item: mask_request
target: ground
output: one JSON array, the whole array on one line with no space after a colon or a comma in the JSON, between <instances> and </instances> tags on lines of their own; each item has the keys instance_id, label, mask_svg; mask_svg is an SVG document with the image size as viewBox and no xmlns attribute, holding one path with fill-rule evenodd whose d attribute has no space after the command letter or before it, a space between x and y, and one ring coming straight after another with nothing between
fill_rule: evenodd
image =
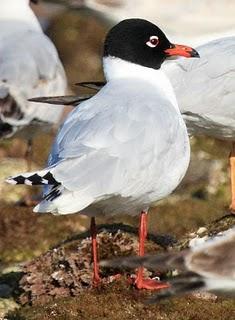
<instances>
[{"instance_id":1,"label":"ground","mask_svg":"<svg viewBox=\"0 0 235 320\"><path fill-rule=\"evenodd\" d=\"M162 302L156 305L146 305L145 301L149 293L138 291L126 282L126 272L119 281L114 282L104 281L99 288L91 288L91 260L89 235L86 231L89 225L89 219L75 215L60 217L48 215L37 215L32 213L32 209L8 204L2 204L0 209L0 243L1 261L0 294L2 284L8 284L9 294L0 300L0 313L2 303L5 307L4 311L17 307L16 311L9 312L5 319L31 320L58 319L80 319L84 320L99 319L108 319L112 320L125 319L198 320L216 320L233 319L232 314L235 305L234 300L221 297L215 300L204 300L189 296ZM150 232L155 236L147 244L148 252L159 252L169 246L174 246L176 251L186 246L189 239L196 236L195 230L202 226L207 226L207 232L211 234L228 228L235 224L235 219L233 215L212 224L206 225L209 221L216 220L227 212L223 210L224 202L220 197L209 196L209 200L195 198L178 200L173 199L172 203L165 202L159 205L158 209L151 210L149 217ZM120 217L114 221L98 221L98 223L105 222L106 232L101 230L99 245L101 258L110 258L115 255L124 255L134 254L137 249L137 218ZM113 222L124 222L125 226L117 224ZM19 267L19 262L23 262L24 267ZM105 278L107 273L101 271ZM176 239L182 240L176 243Z\"/></svg>"}]
</instances>

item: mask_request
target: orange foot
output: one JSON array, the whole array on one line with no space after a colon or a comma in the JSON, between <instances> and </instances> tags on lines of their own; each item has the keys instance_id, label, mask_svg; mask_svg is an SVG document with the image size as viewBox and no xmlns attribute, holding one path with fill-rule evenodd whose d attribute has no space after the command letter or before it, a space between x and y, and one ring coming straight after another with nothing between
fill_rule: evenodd
<instances>
[{"instance_id":1,"label":"orange foot","mask_svg":"<svg viewBox=\"0 0 235 320\"><path fill-rule=\"evenodd\" d=\"M136 277L133 283L137 289L155 290L166 289L164 288L169 288L170 285L168 283L162 282L158 280L152 279L146 279Z\"/></svg>"},{"instance_id":2,"label":"orange foot","mask_svg":"<svg viewBox=\"0 0 235 320\"><path fill-rule=\"evenodd\" d=\"M170 287L169 286L169 284L155 280L151 279L145 279L140 282L136 282L135 285L137 289L141 289L154 290L158 290L166 288Z\"/></svg>"}]
</instances>

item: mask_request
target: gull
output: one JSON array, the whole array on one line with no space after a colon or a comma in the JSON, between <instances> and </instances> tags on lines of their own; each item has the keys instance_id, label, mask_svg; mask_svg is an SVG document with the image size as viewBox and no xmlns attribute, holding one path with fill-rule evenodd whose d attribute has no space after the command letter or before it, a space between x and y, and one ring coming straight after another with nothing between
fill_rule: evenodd
<instances>
[{"instance_id":1,"label":"gull","mask_svg":"<svg viewBox=\"0 0 235 320\"><path fill-rule=\"evenodd\" d=\"M233 296L235 292L235 228L227 230L220 235L205 242L195 247L178 252L172 252L155 255L147 255L143 257L131 257L119 258L109 261L101 261L102 266L125 268L130 268L145 267L154 270L166 271L170 269L176 269L181 271L180 275L174 277L169 281L170 287L161 291L159 294L151 298L152 303L153 302L179 295L190 293L196 290L205 291L225 292Z\"/></svg>"},{"instance_id":2,"label":"gull","mask_svg":"<svg viewBox=\"0 0 235 320\"><path fill-rule=\"evenodd\" d=\"M16 134L25 137L28 141L28 152L31 146L31 142L35 132L52 126L58 123L63 114L63 105L56 108L50 108L45 104L37 104L28 101L28 98L35 96L56 95L62 92L65 93L67 84L64 70L55 47L49 38L43 32L35 15L29 5L30 0L1 0L0 3L0 138L9 138ZM34 0L32 2L36 3L38 1Z\"/></svg>"},{"instance_id":3,"label":"gull","mask_svg":"<svg viewBox=\"0 0 235 320\"><path fill-rule=\"evenodd\" d=\"M169 195L178 185L184 176L188 167L190 155L190 146L186 127L178 107L174 92L169 80L161 70L162 63L170 57L180 55L188 58L199 57L198 53L190 47L172 44L161 30L155 25L143 19L127 19L114 26L109 32L104 43L103 66L107 84L92 98L82 103L69 114L58 134L50 155L48 167L40 171L28 173L23 173L7 179L7 183L32 185L36 184L49 186L43 200L34 208L34 212L50 212L56 215L78 213L87 215L91 217L91 226L94 273L93 284L100 282L97 255L95 217L99 216L123 214L134 215L140 214L139 239L139 255L144 255L144 244L147 233L147 216L148 208L161 199ZM154 280L143 278L143 268L137 271L135 282L136 288L157 289L167 286Z\"/></svg>"},{"instance_id":4,"label":"gull","mask_svg":"<svg viewBox=\"0 0 235 320\"><path fill-rule=\"evenodd\" d=\"M188 59L180 58L163 64L162 69L170 80L176 95L180 110L186 123L189 134L195 136L204 135L226 141L231 141L232 148L230 155L231 179L231 203L230 208L232 212L235 212L235 111L234 107L235 99L235 79L234 75L235 69L235 36L230 37L218 38L195 48L200 54L200 59ZM70 97L58 97L58 101L52 98L35 99L36 101L52 103L70 103L75 105L93 96L93 92L88 95L82 95ZM78 85L87 87L91 89L99 90L106 84L103 82L94 82L89 82L81 83Z\"/></svg>"}]
</instances>

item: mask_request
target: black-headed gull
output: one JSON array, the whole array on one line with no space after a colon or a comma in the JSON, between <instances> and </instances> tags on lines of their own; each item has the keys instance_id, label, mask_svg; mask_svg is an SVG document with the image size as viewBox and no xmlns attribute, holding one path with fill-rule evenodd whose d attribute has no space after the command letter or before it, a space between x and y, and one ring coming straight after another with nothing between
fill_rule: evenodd
<instances>
[{"instance_id":1,"label":"black-headed gull","mask_svg":"<svg viewBox=\"0 0 235 320\"><path fill-rule=\"evenodd\" d=\"M183 116L190 134L196 135L205 135L224 140L229 140L232 144L232 151L230 156L231 172L231 210L235 213L235 114L234 106L235 100L235 79L234 75L235 69L235 36L231 37L226 37L217 39L204 44L196 48L200 55L200 59L187 59L181 58L177 60L168 61L162 65L162 70L166 73L172 84L176 95L180 110ZM77 105L81 101L92 96L92 95L84 95L69 97L58 97L56 101L52 98L35 99L38 101L43 101L53 103L69 103ZM87 82L80 85L99 90L104 84L100 82Z\"/></svg>"},{"instance_id":2,"label":"black-headed gull","mask_svg":"<svg viewBox=\"0 0 235 320\"><path fill-rule=\"evenodd\" d=\"M51 186L41 203L35 207L34 212L50 212L54 214L68 214L77 212L91 216L91 227L94 264L94 284L99 281L96 247L95 216L123 214L136 215L141 212L139 234L140 241L139 250L139 255L144 255L144 243L147 233L147 212L149 207L157 201L169 195L178 185L184 176L189 164L190 152L189 140L185 124L179 110L173 90L169 80L160 69L163 62L169 57L179 55L187 57L199 57L198 53L190 47L172 44L157 26L145 20L139 19L129 19L121 22L109 31L104 44L103 65L107 83L94 97L81 104L70 113L58 134L49 159L49 167L40 171L21 174L10 178L6 181L13 184L39 184ZM135 282L138 288L154 289L167 286L149 279L143 279L143 269L139 269Z\"/></svg>"},{"instance_id":3,"label":"black-headed gull","mask_svg":"<svg viewBox=\"0 0 235 320\"><path fill-rule=\"evenodd\" d=\"M28 139L32 138L32 134L37 129L47 127L59 122L63 111L63 107L51 108L44 104L37 105L26 100L34 96L55 95L66 91L66 79L64 70L55 47L48 37L44 34L35 15L29 5L30 0L1 0L0 3L0 138L7 138L18 132ZM28 129L33 126L33 130ZM31 1L36 3L37 1Z\"/></svg>"},{"instance_id":4,"label":"black-headed gull","mask_svg":"<svg viewBox=\"0 0 235 320\"><path fill-rule=\"evenodd\" d=\"M162 291L156 296L151 298L152 302L171 297L192 292L196 290L209 291L222 291L232 295L235 293L235 228L233 228L216 237L209 240L195 247L179 252L172 252L156 255L150 255L143 257L132 257L118 258L111 261L103 261L100 263L104 266L124 268L130 268L145 267L154 270L158 270L165 271L175 269L180 270L181 274L169 280L170 287Z\"/></svg>"}]
</instances>

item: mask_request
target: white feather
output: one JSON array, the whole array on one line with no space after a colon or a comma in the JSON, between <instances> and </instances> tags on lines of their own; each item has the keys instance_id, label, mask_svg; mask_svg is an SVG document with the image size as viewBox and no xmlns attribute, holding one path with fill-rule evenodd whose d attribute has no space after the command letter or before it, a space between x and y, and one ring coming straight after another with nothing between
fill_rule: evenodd
<instances>
[{"instance_id":1,"label":"white feather","mask_svg":"<svg viewBox=\"0 0 235 320\"><path fill-rule=\"evenodd\" d=\"M114 214L123 213L134 214L171 193L182 179L187 169L189 161L189 143L186 128L178 108L170 83L161 71L147 68L111 58L111 60L105 60L105 70L108 81L107 85L91 99L79 105L67 118L58 134L50 160L53 167L50 171L56 180L60 182L64 188L61 195L52 201L58 213L70 213L79 211L86 214ZM36 210L41 212L47 210L45 200L42 205L37 206ZM117 63L116 70L121 66L122 73L118 72L112 73L115 68L114 63ZM52 205L51 201L47 201L50 209ZM110 61L112 65L111 70L108 65Z\"/></svg>"}]
</instances>

